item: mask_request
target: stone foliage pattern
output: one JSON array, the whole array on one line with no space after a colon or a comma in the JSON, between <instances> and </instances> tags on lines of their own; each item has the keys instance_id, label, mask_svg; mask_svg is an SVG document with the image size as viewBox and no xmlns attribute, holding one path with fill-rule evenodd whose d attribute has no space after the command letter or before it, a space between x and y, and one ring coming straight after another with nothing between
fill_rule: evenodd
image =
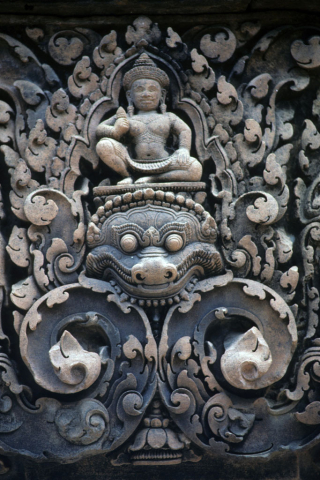
<instances>
[{"instance_id":1,"label":"stone foliage pattern","mask_svg":"<svg viewBox=\"0 0 320 480\"><path fill-rule=\"evenodd\" d=\"M112 30L103 36L89 29L62 30L26 28L24 40L0 33L0 63L5 71L0 84L0 129L2 181L0 254L1 352L0 442L3 453L25 455L36 460L74 461L88 455L108 453L113 464L174 464L200 461L203 455L271 455L283 448L300 449L317 442L317 427L320 423L320 342L319 331L320 173L318 157L320 148L320 94L319 85L320 37L318 29L284 27L265 33L256 22L232 26L195 27L180 36L170 27L160 27L147 17L138 17L123 33Z\"/></svg>"}]
</instances>

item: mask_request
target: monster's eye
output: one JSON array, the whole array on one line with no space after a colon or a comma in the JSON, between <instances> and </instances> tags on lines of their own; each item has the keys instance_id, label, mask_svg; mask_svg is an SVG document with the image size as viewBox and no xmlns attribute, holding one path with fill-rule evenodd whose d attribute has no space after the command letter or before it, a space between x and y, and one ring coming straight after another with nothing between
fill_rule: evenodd
<instances>
[{"instance_id":1,"label":"monster's eye","mask_svg":"<svg viewBox=\"0 0 320 480\"><path fill-rule=\"evenodd\" d=\"M183 245L183 240L181 236L177 234L170 234L167 238L165 242L165 245L168 251L169 250L171 252L175 252L181 249Z\"/></svg>"},{"instance_id":2,"label":"monster's eye","mask_svg":"<svg viewBox=\"0 0 320 480\"><path fill-rule=\"evenodd\" d=\"M138 247L138 243L137 239L134 235L130 234L126 234L121 238L120 243L120 245L123 250L128 253L134 252L137 248Z\"/></svg>"}]
</instances>

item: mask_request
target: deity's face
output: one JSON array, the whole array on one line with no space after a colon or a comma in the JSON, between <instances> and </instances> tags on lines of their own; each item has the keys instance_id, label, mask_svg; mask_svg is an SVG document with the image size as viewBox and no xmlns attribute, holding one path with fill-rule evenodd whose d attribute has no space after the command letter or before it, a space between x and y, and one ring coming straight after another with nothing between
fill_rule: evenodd
<instances>
[{"instance_id":1,"label":"deity's face","mask_svg":"<svg viewBox=\"0 0 320 480\"><path fill-rule=\"evenodd\" d=\"M136 108L140 111L150 111L155 110L158 108L161 97L164 92L161 88L160 84L156 80L148 79L139 79L133 83L128 95L132 100Z\"/></svg>"}]
</instances>

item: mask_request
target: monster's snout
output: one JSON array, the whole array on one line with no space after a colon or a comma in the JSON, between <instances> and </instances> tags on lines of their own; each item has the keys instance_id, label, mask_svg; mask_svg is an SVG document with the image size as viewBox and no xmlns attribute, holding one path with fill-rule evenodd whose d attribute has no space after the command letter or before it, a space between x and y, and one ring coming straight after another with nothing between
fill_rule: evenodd
<instances>
[{"instance_id":1,"label":"monster's snout","mask_svg":"<svg viewBox=\"0 0 320 480\"><path fill-rule=\"evenodd\" d=\"M172 282L176 279L178 274L177 269L173 264L168 262L166 258L162 255L158 256L150 254L147 256L141 256L141 261L132 268L132 279L136 284L155 285L160 285Z\"/></svg>"}]
</instances>

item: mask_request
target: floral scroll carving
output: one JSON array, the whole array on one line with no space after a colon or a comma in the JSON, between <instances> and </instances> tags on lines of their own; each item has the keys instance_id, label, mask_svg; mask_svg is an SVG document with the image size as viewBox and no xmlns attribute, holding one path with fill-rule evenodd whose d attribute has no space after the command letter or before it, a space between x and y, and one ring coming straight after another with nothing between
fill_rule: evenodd
<instances>
[{"instance_id":1,"label":"floral scroll carving","mask_svg":"<svg viewBox=\"0 0 320 480\"><path fill-rule=\"evenodd\" d=\"M49 458L66 463L99 453L108 454L113 465L168 465L201 461L202 455L271 455L285 448L295 449L298 437L317 443L320 405L319 274L320 217L319 124L319 38L312 29L283 27L263 35L258 25L197 27L184 36L140 16L124 31L26 29L24 42L0 33L0 65L4 51L13 72L0 83L0 134L2 171L0 213L0 296L1 308L0 343L0 438L3 451L13 452L20 437L21 454L40 461ZM30 432L41 431L41 448ZM271 444L264 431L277 432Z\"/></svg>"}]
</instances>

